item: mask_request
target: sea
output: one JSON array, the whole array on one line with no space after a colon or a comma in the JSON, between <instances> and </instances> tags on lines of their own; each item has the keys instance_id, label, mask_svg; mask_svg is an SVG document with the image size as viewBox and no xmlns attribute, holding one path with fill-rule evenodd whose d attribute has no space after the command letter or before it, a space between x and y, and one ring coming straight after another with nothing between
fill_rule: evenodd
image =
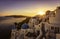
<instances>
[{"instance_id":1,"label":"sea","mask_svg":"<svg viewBox=\"0 0 60 39\"><path fill-rule=\"evenodd\" d=\"M27 18L19 18L7 17L0 17L0 39L10 39L11 35L11 31L14 26L15 26L14 23L17 22L17 23L21 22Z\"/></svg>"}]
</instances>

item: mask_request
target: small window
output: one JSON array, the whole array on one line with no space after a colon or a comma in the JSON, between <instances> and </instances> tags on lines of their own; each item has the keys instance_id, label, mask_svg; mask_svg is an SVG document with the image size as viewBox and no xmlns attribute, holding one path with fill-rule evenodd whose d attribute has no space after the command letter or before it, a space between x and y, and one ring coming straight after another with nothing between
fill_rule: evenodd
<instances>
[{"instance_id":1,"label":"small window","mask_svg":"<svg viewBox=\"0 0 60 39\"><path fill-rule=\"evenodd\" d=\"M51 27L51 30L54 30L54 27Z\"/></svg>"},{"instance_id":2,"label":"small window","mask_svg":"<svg viewBox=\"0 0 60 39\"><path fill-rule=\"evenodd\" d=\"M59 33L59 27L55 27L55 32L58 33Z\"/></svg>"}]
</instances>

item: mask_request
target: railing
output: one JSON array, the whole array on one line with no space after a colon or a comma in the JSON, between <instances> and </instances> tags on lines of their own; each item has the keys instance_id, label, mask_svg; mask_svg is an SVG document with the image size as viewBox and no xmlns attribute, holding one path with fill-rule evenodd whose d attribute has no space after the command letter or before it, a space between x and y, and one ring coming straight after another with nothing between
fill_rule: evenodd
<instances>
[{"instance_id":1,"label":"railing","mask_svg":"<svg viewBox=\"0 0 60 39\"><path fill-rule=\"evenodd\" d=\"M50 29L54 29L56 33L60 33L60 24L52 23L51 22Z\"/></svg>"}]
</instances>

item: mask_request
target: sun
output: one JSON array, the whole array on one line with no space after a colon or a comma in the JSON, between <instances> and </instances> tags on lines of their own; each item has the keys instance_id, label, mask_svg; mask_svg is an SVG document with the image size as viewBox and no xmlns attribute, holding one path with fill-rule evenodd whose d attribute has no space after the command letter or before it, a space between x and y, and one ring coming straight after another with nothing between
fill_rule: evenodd
<instances>
[{"instance_id":1,"label":"sun","mask_svg":"<svg viewBox=\"0 0 60 39\"><path fill-rule=\"evenodd\" d=\"M40 11L36 14L41 15L45 15L45 12L44 11Z\"/></svg>"}]
</instances>

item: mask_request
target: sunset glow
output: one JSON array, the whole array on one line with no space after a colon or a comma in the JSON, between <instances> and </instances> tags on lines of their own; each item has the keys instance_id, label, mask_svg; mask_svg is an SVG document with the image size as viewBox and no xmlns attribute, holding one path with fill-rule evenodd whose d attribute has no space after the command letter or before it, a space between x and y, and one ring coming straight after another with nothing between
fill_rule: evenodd
<instances>
[{"instance_id":1,"label":"sunset glow","mask_svg":"<svg viewBox=\"0 0 60 39\"><path fill-rule=\"evenodd\" d=\"M0 1L0 16L15 15L21 15L30 16L34 16L38 14L43 15L45 14L45 11L50 10L54 10L58 5L59 7L60 3L59 1L53 1L55 0L51 1L44 1L46 0L42 1L43 0L39 1Z\"/></svg>"},{"instance_id":2,"label":"sunset glow","mask_svg":"<svg viewBox=\"0 0 60 39\"><path fill-rule=\"evenodd\" d=\"M45 15L45 12L43 11L38 12L37 14L41 15Z\"/></svg>"}]
</instances>

